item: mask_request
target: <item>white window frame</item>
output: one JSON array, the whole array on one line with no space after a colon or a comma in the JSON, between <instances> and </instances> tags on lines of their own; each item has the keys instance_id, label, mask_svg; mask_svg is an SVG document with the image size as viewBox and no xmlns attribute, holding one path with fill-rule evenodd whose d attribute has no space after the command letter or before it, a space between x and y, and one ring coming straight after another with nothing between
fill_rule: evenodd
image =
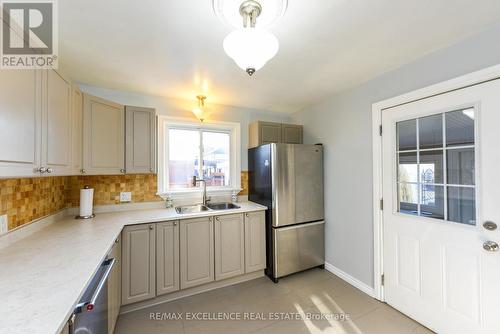
<instances>
[{"instance_id":1,"label":"white window frame","mask_svg":"<svg viewBox=\"0 0 500 334\"><path fill-rule=\"evenodd\" d=\"M174 199L187 198L198 198L202 191L202 187L181 189L169 189L168 178L164 177L168 175L169 161L168 129L172 128L226 132L230 135L230 186L213 186L207 187L207 192L209 196L230 196L241 191L241 127L239 123L229 122L204 122L202 123L186 118L171 117L160 115L157 122L158 132L158 195L163 197L168 196Z\"/></svg>"}]
</instances>

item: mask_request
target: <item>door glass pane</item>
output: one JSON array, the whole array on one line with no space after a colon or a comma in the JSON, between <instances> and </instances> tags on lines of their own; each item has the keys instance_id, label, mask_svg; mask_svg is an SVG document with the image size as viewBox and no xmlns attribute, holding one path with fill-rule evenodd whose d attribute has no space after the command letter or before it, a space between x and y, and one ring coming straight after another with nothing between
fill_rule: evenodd
<instances>
[{"instance_id":1,"label":"door glass pane","mask_svg":"<svg viewBox=\"0 0 500 334\"><path fill-rule=\"evenodd\" d=\"M476 205L475 192L475 168L474 109L469 108L462 110L444 113L403 121L397 123L397 172L398 210L402 213L466 224L475 224L475 209ZM414 138L418 132L418 141Z\"/></svg>"},{"instance_id":2,"label":"door glass pane","mask_svg":"<svg viewBox=\"0 0 500 334\"><path fill-rule=\"evenodd\" d=\"M400 183L398 185L398 194L399 212L407 214L418 215L418 184Z\"/></svg>"},{"instance_id":3,"label":"door glass pane","mask_svg":"<svg viewBox=\"0 0 500 334\"><path fill-rule=\"evenodd\" d=\"M474 175L475 177L475 154L473 148L467 148L465 149L451 149L447 150L447 172L448 184L461 185L475 185Z\"/></svg>"},{"instance_id":4,"label":"door glass pane","mask_svg":"<svg viewBox=\"0 0 500 334\"><path fill-rule=\"evenodd\" d=\"M426 117L419 119L419 148L422 149L439 148L443 147L443 133L442 118L442 114L435 115Z\"/></svg>"},{"instance_id":5,"label":"door glass pane","mask_svg":"<svg viewBox=\"0 0 500 334\"><path fill-rule=\"evenodd\" d=\"M471 225L476 225L475 200L475 188L453 187L448 187L448 220L451 221Z\"/></svg>"},{"instance_id":6,"label":"door glass pane","mask_svg":"<svg viewBox=\"0 0 500 334\"><path fill-rule=\"evenodd\" d=\"M208 132L203 132L203 177L206 182L207 186L230 186L230 161L229 157L230 149L230 136L228 133Z\"/></svg>"},{"instance_id":7,"label":"door glass pane","mask_svg":"<svg viewBox=\"0 0 500 334\"><path fill-rule=\"evenodd\" d=\"M169 161L169 185L170 189L188 188L193 187L192 182L193 175L194 176L200 177L198 172L199 168L199 153L200 139L199 132L195 130L169 129L169 149L168 153Z\"/></svg>"},{"instance_id":8,"label":"door glass pane","mask_svg":"<svg viewBox=\"0 0 500 334\"><path fill-rule=\"evenodd\" d=\"M399 177L399 182L418 182L418 174L417 153L415 152L409 152L405 153L398 153L399 165L398 171Z\"/></svg>"},{"instance_id":9,"label":"door glass pane","mask_svg":"<svg viewBox=\"0 0 500 334\"><path fill-rule=\"evenodd\" d=\"M443 184L443 150L431 151L420 151L420 175L422 183L436 183Z\"/></svg>"},{"instance_id":10,"label":"door glass pane","mask_svg":"<svg viewBox=\"0 0 500 334\"><path fill-rule=\"evenodd\" d=\"M416 119L412 120L404 121L397 123L397 130L398 144L397 148L399 151L408 150L417 150L416 125Z\"/></svg>"},{"instance_id":11,"label":"door glass pane","mask_svg":"<svg viewBox=\"0 0 500 334\"><path fill-rule=\"evenodd\" d=\"M421 200L420 215L422 216L440 219L444 219L444 187L426 184L421 184Z\"/></svg>"},{"instance_id":12,"label":"door glass pane","mask_svg":"<svg viewBox=\"0 0 500 334\"><path fill-rule=\"evenodd\" d=\"M471 109L459 110L461 111L448 112L445 114L446 122L446 144L449 148L449 146L454 146L473 145L475 140L474 139L474 124L475 114L474 109L470 108Z\"/></svg>"}]
</instances>

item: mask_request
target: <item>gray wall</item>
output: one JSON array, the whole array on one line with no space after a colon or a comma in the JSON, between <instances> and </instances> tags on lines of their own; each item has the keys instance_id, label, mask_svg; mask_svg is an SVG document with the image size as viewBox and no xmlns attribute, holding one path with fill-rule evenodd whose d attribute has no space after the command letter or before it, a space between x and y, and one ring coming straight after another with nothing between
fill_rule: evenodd
<instances>
[{"instance_id":1,"label":"gray wall","mask_svg":"<svg viewBox=\"0 0 500 334\"><path fill-rule=\"evenodd\" d=\"M449 47L430 54L398 69L382 75L353 89L334 96L292 115L292 120L305 125L305 143L323 143L325 147L325 166L326 236L326 261L346 273L370 286L373 286L373 240L372 189L372 149L371 108L373 103L500 63L500 24Z\"/></svg>"},{"instance_id":2,"label":"gray wall","mask_svg":"<svg viewBox=\"0 0 500 334\"><path fill-rule=\"evenodd\" d=\"M110 100L124 105L128 105L155 108L158 115L165 115L173 117L179 117L196 119L191 111L198 104L194 96L192 100L184 100L167 98L136 93L102 88L83 84L79 84L83 92ZM208 97L207 103L210 113L208 119L216 121L223 121L240 123L241 127L241 147L242 151L241 158L241 167L243 171L248 169L247 157L248 139L248 125L255 120L286 122L290 122L290 115L282 113L246 108L232 106L211 104Z\"/></svg>"}]
</instances>

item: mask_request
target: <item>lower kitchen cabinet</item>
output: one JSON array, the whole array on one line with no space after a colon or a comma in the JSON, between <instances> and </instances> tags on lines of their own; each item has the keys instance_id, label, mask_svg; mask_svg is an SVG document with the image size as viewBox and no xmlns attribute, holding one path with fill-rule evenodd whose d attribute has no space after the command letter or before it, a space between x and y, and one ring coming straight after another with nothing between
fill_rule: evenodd
<instances>
[{"instance_id":1,"label":"lower kitchen cabinet","mask_svg":"<svg viewBox=\"0 0 500 334\"><path fill-rule=\"evenodd\" d=\"M265 220L265 214L263 210L258 212L250 212L245 214L245 272L248 273L266 269L266 243Z\"/></svg>"},{"instance_id":2,"label":"lower kitchen cabinet","mask_svg":"<svg viewBox=\"0 0 500 334\"><path fill-rule=\"evenodd\" d=\"M236 214L232 215L215 216L215 280L221 280L236 276L243 275L245 272L245 244L244 237L245 233L244 228L243 214Z\"/></svg>"},{"instance_id":3,"label":"lower kitchen cabinet","mask_svg":"<svg viewBox=\"0 0 500 334\"><path fill-rule=\"evenodd\" d=\"M180 222L180 285L181 289L189 288L214 281L214 228L213 217L205 217L182 220Z\"/></svg>"},{"instance_id":4,"label":"lower kitchen cabinet","mask_svg":"<svg viewBox=\"0 0 500 334\"><path fill-rule=\"evenodd\" d=\"M108 256L115 259L115 264L109 276L108 281L108 333L113 333L120 310L121 302L121 237L118 237L115 242Z\"/></svg>"},{"instance_id":5,"label":"lower kitchen cabinet","mask_svg":"<svg viewBox=\"0 0 500 334\"><path fill-rule=\"evenodd\" d=\"M178 221L173 221L169 222L156 223L156 292L157 296L165 294L179 290L180 287L179 282L179 225Z\"/></svg>"},{"instance_id":6,"label":"lower kitchen cabinet","mask_svg":"<svg viewBox=\"0 0 500 334\"><path fill-rule=\"evenodd\" d=\"M123 245L122 250L122 305L125 305L149 299L155 297L156 293L156 288L155 281L156 275L155 246L156 234L155 232L156 224L143 224L139 225L127 226L123 229L122 236Z\"/></svg>"}]
</instances>

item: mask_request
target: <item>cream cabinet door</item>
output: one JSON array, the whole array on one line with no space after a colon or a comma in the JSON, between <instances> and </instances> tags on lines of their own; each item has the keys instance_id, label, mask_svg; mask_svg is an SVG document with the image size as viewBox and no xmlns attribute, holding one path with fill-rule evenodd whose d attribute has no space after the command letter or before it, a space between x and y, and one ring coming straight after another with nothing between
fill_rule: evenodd
<instances>
[{"instance_id":1,"label":"cream cabinet door","mask_svg":"<svg viewBox=\"0 0 500 334\"><path fill-rule=\"evenodd\" d=\"M287 124L282 124L282 133L281 140L282 138L282 143L293 144L302 144L303 142L303 126L301 125Z\"/></svg>"},{"instance_id":2,"label":"cream cabinet door","mask_svg":"<svg viewBox=\"0 0 500 334\"><path fill-rule=\"evenodd\" d=\"M82 174L83 170L83 94L75 85L72 89L72 146L72 174Z\"/></svg>"},{"instance_id":3,"label":"cream cabinet door","mask_svg":"<svg viewBox=\"0 0 500 334\"><path fill-rule=\"evenodd\" d=\"M36 170L40 167L41 117L41 72L32 70L4 70L0 76L0 144L0 177L29 176L40 175Z\"/></svg>"},{"instance_id":4,"label":"cream cabinet door","mask_svg":"<svg viewBox=\"0 0 500 334\"><path fill-rule=\"evenodd\" d=\"M108 281L108 333L113 333L120 310L121 302L121 237L118 237L115 242L108 256L115 259L115 264L109 276Z\"/></svg>"},{"instance_id":5,"label":"cream cabinet door","mask_svg":"<svg viewBox=\"0 0 500 334\"><path fill-rule=\"evenodd\" d=\"M259 145L271 143L278 143L282 142L282 126L280 123L264 122L259 122L259 135L260 139L259 141Z\"/></svg>"},{"instance_id":6,"label":"cream cabinet door","mask_svg":"<svg viewBox=\"0 0 500 334\"><path fill-rule=\"evenodd\" d=\"M244 223L243 216L242 214L215 216L215 279L220 280L244 274L245 272Z\"/></svg>"},{"instance_id":7,"label":"cream cabinet door","mask_svg":"<svg viewBox=\"0 0 500 334\"><path fill-rule=\"evenodd\" d=\"M72 133L71 83L54 70L48 70L43 72L43 97L45 100L43 111L42 138L42 166L47 168L47 174L62 175L67 175L71 174Z\"/></svg>"},{"instance_id":8,"label":"cream cabinet door","mask_svg":"<svg viewBox=\"0 0 500 334\"><path fill-rule=\"evenodd\" d=\"M155 173L155 157L156 153L155 146L155 110L150 108L132 107L128 105L125 109L126 117L126 133L125 168L127 173Z\"/></svg>"},{"instance_id":9,"label":"cream cabinet door","mask_svg":"<svg viewBox=\"0 0 500 334\"><path fill-rule=\"evenodd\" d=\"M156 237L155 232L155 224L140 224L142 225L126 226L124 229L122 235L123 246L122 251L122 305L125 305L155 297L155 241Z\"/></svg>"},{"instance_id":10,"label":"cream cabinet door","mask_svg":"<svg viewBox=\"0 0 500 334\"><path fill-rule=\"evenodd\" d=\"M248 273L265 269L266 267L266 247L265 214L264 210L259 212L251 212L245 214L245 272Z\"/></svg>"},{"instance_id":11,"label":"cream cabinet door","mask_svg":"<svg viewBox=\"0 0 500 334\"><path fill-rule=\"evenodd\" d=\"M179 224L177 220L172 222L156 223L156 292L157 296L165 294L179 290Z\"/></svg>"},{"instance_id":12,"label":"cream cabinet door","mask_svg":"<svg viewBox=\"0 0 500 334\"><path fill-rule=\"evenodd\" d=\"M214 281L214 226L212 217L206 217L202 218L197 218L182 220L180 222L180 280L181 290Z\"/></svg>"},{"instance_id":13,"label":"cream cabinet door","mask_svg":"<svg viewBox=\"0 0 500 334\"><path fill-rule=\"evenodd\" d=\"M124 106L119 104L86 94L84 94L84 157L83 162L84 168L88 174L116 174L125 173L124 162L124 152L125 144L124 135L125 117Z\"/></svg>"}]
</instances>

